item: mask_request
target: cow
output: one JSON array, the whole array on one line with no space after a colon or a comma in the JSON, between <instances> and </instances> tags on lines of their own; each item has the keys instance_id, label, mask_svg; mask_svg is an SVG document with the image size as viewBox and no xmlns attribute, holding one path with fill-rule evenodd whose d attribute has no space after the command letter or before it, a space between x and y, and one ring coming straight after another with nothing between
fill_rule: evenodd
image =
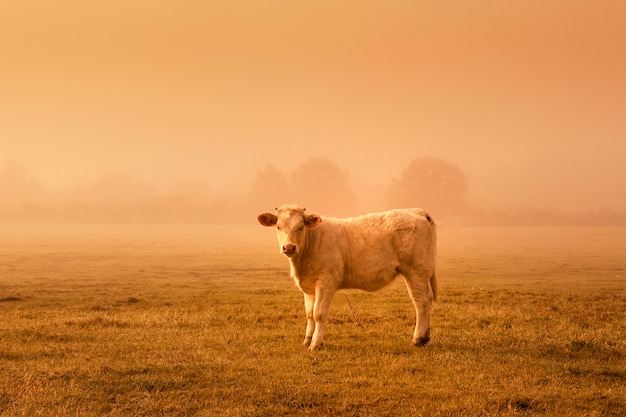
<instances>
[{"instance_id":1,"label":"cow","mask_svg":"<svg viewBox=\"0 0 626 417\"><path fill-rule=\"evenodd\" d=\"M419 208L392 210L348 218L323 217L314 213L307 214L304 208L294 205L282 205L273 213L262 213L256 218L262 226L276 227L279 251L287 257L290 265L290 274L296 285L303 292L307 324L303 345L312 351L320 348L324 340L324 325L334 293L341 289L359 289L372 292L380 290L399 276L403 277L416 311L416 324L412 340L414 346L424 346L430 341L430 314L432 302L437 300L436 257L436 226L431 216Z\"/></svg>"}]
</instances>

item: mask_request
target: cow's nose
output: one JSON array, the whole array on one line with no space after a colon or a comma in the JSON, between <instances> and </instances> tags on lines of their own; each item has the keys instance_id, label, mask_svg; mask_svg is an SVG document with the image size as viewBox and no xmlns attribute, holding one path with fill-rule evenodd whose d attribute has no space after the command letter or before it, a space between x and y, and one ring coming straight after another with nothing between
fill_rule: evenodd
<instances>
[{"instance_id":1,"label":"cow's nose","mask_svg":"<svg viewBox=\"0 0 626 417\"><path fill-rule=\"evenodd\" d=\"M294 244L284 244L282 248L284 254L287 255L292 255L295 253L296 249L296 245Z\"/></svg>"}]
</instances>

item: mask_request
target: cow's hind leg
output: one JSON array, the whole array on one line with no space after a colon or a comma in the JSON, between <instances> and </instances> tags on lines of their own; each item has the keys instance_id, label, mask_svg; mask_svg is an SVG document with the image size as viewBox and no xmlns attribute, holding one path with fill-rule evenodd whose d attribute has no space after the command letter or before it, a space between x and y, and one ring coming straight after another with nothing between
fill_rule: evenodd
<instances>
[{"instance_id":1,"label":"cow's hind leg","mask_svg":"<svg viewBox=\"0 0 626 417\"><path fill-rule=\"evenodd\" d=\"M309 295L305 293L304 298L305 309L307 322L305 337L303 344L306 348L310 346L315 328L314 309L315 295Z\"/></svg>"},{"instance_id":2,"label":"cow's hind leg","mask_svg":"<svg viewBox=\"0 0 626 417\"><path fill-rule=\"evenodd\" d=\"M430 271L419 271L402 271L404 277L407 289L416 309L416 324L412 341L415 346L424 346L430 341L430 314L433 297L433 292L429 284L430 276Z\"/></svg>"}]
</instances>

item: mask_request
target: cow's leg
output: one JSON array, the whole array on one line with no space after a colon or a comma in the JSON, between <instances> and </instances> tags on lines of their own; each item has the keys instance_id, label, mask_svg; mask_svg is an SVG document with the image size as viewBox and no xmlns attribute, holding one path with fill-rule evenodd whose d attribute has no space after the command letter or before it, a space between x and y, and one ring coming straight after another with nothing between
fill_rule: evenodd
<instances>
[{"instance_id":1,"label":"cow's leg","mask_svg":"<svg viewBox=\"0 0 626 417\"><path fill-rule=\"evenodd\" d=\"M324 324L327 317L331 302L334 294L334 290L326 287L320 282L316 286L313 312L313 316L315 324L315 328L309 348L311 350L315 350L323 345L324 334Z\"/></svg>"},{"instance_id":2,"label":"cow's leg","mask_svg":"<svg viewBox=\"0 0 626 417\"><path fill-rule=\"evenodd\" d=\"M430 314L433 297L433 293L429 283L429 274L421 272L411 271L403 273L408 291L416 310L416 324L412 341L415 346L424 346L430 341Z\"/></svg>"},{"instance_id":3,"label":"cow's leg","mask_svg":"<svg viewBox=\"0 0 626 417\"><path fill-rule=\"evenodd\" d=\"M314 308L315 296L304 293L304 300L305 308L307 323L305 337L303 344L306 348L310 346L315 328L314 313Z\"/></svg>"}]
</instances>

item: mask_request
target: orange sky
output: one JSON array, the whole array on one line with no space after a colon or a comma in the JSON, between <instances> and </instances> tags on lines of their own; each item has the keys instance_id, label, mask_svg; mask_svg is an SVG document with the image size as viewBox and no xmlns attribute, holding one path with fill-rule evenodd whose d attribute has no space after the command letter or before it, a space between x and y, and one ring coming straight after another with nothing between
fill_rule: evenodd
<instances>
[{"instance_id":1,"label":"orange sky","mask_svg":"<svg viewBox=\"0 0 626 417\"><path fill-rule=\"evenodd\" d=\"M3 1L0 9L0 161L17 160L49 187L60 188L91 180L105 173L125 172L143 180L159 183L190 177L202 179L215 189L250 179L256 169L271 163L287 173L311 156L325 156L349 170L355 180L383 184L400 173L410 160L428 155L458 164L469 177L471 202L481 207L567 208L625 207L626 95L626 2L615 0L340 1L122 1Z\"/></svg>"}]
</instances>

